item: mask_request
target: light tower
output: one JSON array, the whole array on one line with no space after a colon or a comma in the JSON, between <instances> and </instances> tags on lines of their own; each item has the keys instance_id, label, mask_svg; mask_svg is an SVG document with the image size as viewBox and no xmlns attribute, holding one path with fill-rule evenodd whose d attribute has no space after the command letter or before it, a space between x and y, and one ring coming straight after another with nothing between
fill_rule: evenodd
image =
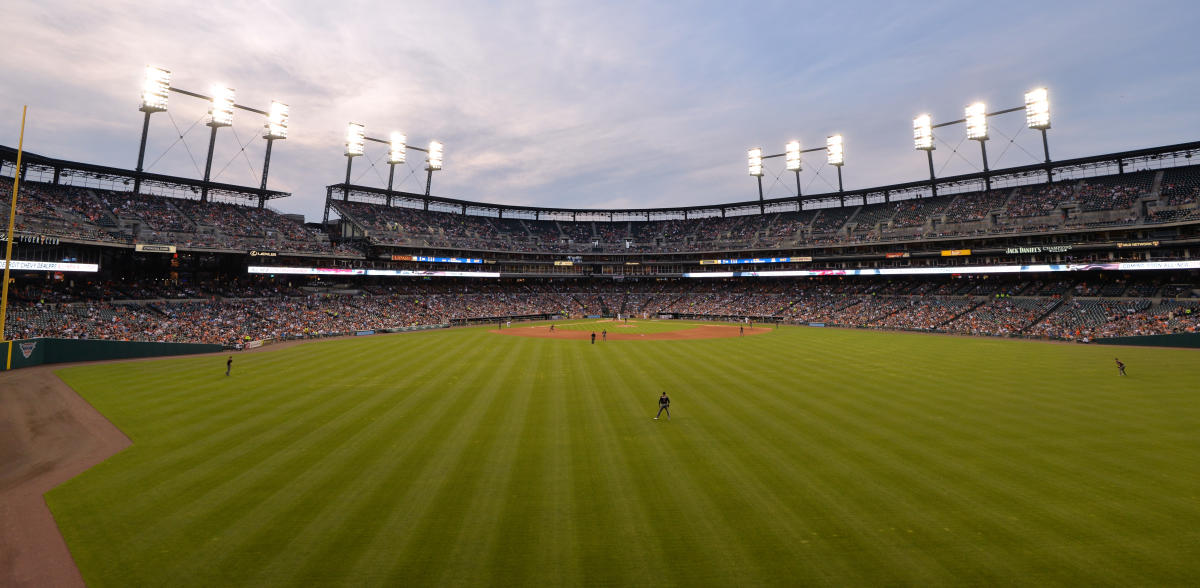
<instances>
[{"instance_id":1,"label":"light tower","mask_svg":"<svg viewBox=\"0 0 1200 588\"><path fill-rule=\"evenodd\" d=\"M268 112L268 119L264 127L265 131L263 137L267 141L260 189L264 192L259 197L259 208L263 208L265 205L268 174L273 143L276 140L282 140L287 138L288 132L289 106L281 102L272 100Z\"/></svg>"},{"instance_id":2,"label":"light tower","mask_svg":"<svg viewBox=\"0 0 1200 588\"><path fill-rule=\"evenodd\" d=\"M760 203L760 213L765 211L765 206L763 203L763 194L762 183L763 169L762 158L763 160L762 148L758 147L748 150L748 167L749 175L757 177L758 192Z\"/></svg>"},{"instance_id":3,"label":"light tower","mask_svg":"<svg viewBox=\"0 0 1200 588\"><path fill-rule=\"evenodd\" d=\"M139 110L145 113L139 149L133 192L136 194L140 193L145 151L151 114L157 112L163 112L167 110L170 87L170 71L150 65L146 65L145 70Z\"/></svg>"},{"instance_id":4,"label":"light tower","mask_svg":"<svg viewBox=\"0 0 1200 588\"><path fill-rule=\"evenodd\" d=\"M844 143L842 134L836 134L827 137L826 145L827 163L836 167L838 176L838 189L839 193L843 192L842 171L842 167L844 164Z\"/></svg>"},{"instance_id":5,"label":"light tower","mask_svg":"<svg viewBox=\"0 0 1200 588\"><path fill-rule=\"evenodd\" d=\"M921 114L913 119L913 127L914 149L926 151L930 178L932 196L936 197L937 191L932 152L936 148L934 144L932 126L932 120L930 114Z\"/></svg>"},{"instance_id":6,"label":"light tower","mask_svg":"<svg viewBox=\"0 0 1200 588\"><path fill-rule=\"evenodd\" d=\"M1046 87L1040 87L1025 93L1025 107L1027 128L1039 130L1041 135L1044 153L1044 162L1046 164L1047 181L1053 181L1048 144L1047 129L1051 128L1048 94Z\"/></svg>"},{"instance_id":7,"label":"light tower","mask_svg":"<svg viewBox=\"0 0 1200 588\"><path fill-rule=\"evenodd\" d=\"M988 138L988 128L986 106L983 102L976 102L966 107L965 111L966 133L968 139L978 141L981 148L981 154L985 184L985 190L990 192L991 187L987 154L986 149L986 142Z\"/></svg>"},{"instance_id":8,"label":"light tower","mask_svg":"<svg viewBox=\"0 0 1200 588\"><path fill-rule=\"evenodd\" d=\"M139 110L145 113L139 149L133 193L140 193L145 152L151 113L166 111L169 93L173 92L210 102L207 125L211 130L200 200L207 203L217 128L233 125L233 110L240 109L267 117L263 138L267 140L266 152L260 188L259 207L263 207L267 198L267 185L270 159L274 140L288 138L289 105L273 100L268 111L236 104L234 90L223 85L217 85L212 88L211 96L170 86L171 72L165 69L146 65Z\"/></svg>"},{"instance_id":9,"label":"light tower","mask_svg":"<svg viewBox=\"0 0 1200 588\"><path fill-rule=\"evenodd\" d=\"M209 112L209 120L206 124L211 128L210 139L207 153L206 164L203 180L204 184L201 191L201 202L208 202L208 184L210 180L211 170L217 132L218 128L231 126L233 121L233 112L235 100L235 91L222 85L217 84L212 89L211 105Z\"/></svg>"},{"instance_id":10,"label":"light tower","mask_svg":"<svg viewBox=\"0 0 1200 588\"><path fill-rule=\"evenodd\" d=\"M407 136L401 132L393 132L390 137L388 162L389 166L389 172L386 201L386 205L390 207L392 203L392 197L395 165L405 163L406 159L407 141Z\"/></svg>"},{"instance_id":11,"label":"light tower","mask_svg":"<svg viewBox=\"0 0 1200 588\"><path fill-rule=\"evenodd\" d=\"M365 126L361 124L351 122L347 125L345 148L345 154L347 161L344 190L344 200L348 201L348 197L350 189L351 174L353 158L364 154L365 148Z\"/></svg>"},{"instance_id":12,"label":"light tower","mask_svg":"<svg viewBox=\"0 0 1200 588\"><path fill-rule=\"evenodd\" d=\"M785 166L787 170L794 172L796 181L797 193L797 198L801 197L801 191L800 172L802 171L801 154L801 149L799 141L791 141L785 145Z\"/></svg>"},{"instance_id":13,"label":"light tower","mask_svg":"<svg viewBox=\"0 0 1200 588\"><path fill-rule=\"evenodd\" d=\"M425 196L429 196L431 192L431 184L433 172L442 169L444 146L440 141L434 140L430 142L427 154L427 183L425 192ZM426 209L428 206L428 200L426 200Z\"/></svg>"}]
</instances>

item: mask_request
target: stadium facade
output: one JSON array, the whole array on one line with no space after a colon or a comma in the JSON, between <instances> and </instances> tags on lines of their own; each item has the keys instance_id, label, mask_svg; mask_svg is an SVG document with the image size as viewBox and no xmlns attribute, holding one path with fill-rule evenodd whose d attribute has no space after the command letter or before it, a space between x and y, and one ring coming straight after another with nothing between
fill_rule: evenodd
<instances>
[{"instance_id":1,"label":"stadium facade","mask_svg":"<svg viewBox=\"0 0 1200 588\"><path fill-rule=\"evenodd\" d=\"M1200 141L903 184L786 198L669 208L611 210L506 206L342 183L326 186L325 222L306 224L265 204L288 193L159 175L25 154L14 247L14 303L8 337L54 336L221 343L521 317L624 315L705 317L1089 340L1111 336L1196 332L1200 235L1200 165L1192 165ZM6 198L15 168L15 149L0 148ZM205 316L219 326L199 330L194 323Z\"/></svg>"}]
</instances>

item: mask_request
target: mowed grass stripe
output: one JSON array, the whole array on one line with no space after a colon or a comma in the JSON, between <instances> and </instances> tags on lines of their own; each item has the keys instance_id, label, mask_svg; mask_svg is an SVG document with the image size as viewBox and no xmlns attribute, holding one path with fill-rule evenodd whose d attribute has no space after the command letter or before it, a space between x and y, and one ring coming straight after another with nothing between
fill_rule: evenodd
<instances>
[{"instance_id":1,"label":"mowed grass stripe","mask_svg":"<svg viewBox=\"0 0 1200 588\"><path fill-rule=\"evenodd\" d=\"M341 463L338 450L360 435L362 423L388 401L387 395L349 394L345 390L325 391L333 398L340 398L345 410L328 410L316 405L310 412L288 415L298 425L288 433L266 442L249 445L247 451L238 451L238 458L252 464L252 468L236 479L223 474L224 464L210 464L199 487L209 489L189 505L187 515L204 514L192 525L212 532L211 542L200 547L201 552L227 550L225 546L217 545L227 529L237 527L239 536L248 537L261 527L275 522L271 518L279 508L302 496L314 475L328 474ZM185 571L186 574L212 572L229 568L213 567L208 556L196 559L205 563L202 569ZM261 561L264 555L259 548L249 552ZM263 426L250 421L254 427ZM233 548L238 549L236 539Z\"/></svg>"},{"instance_id":2,"label":"mowed grass stripe","mask_svg":"<svg viewBox=\"0 0 1200 588\"><path fill-rule=\"evenodd\" d=\"M286 444L302 429L310 427L314 419L352 408L353 404L367 399L358 395L346 396L341 389L330 389L319 383L312 387L292 385L299 381L312 380L312 374L297 370L277 388L256 384L225 391L221 400L203 412L193 412L195 421L209 424L209 430L216 430L204 443L193 442L197 430L190 427L177 427L171 436L159 438L155 441L170 445L173 450L160 453L158 461L142 461L140 465L145 477L129 481L140 488L153 488L174 496L189 489L206 488L207 484L193 477L213 472L221 478L230 461L252 456L273 443ZM176 480L160 473L168 464L186 479ZM118 458L138 459L144 453L138 445ZM346 350L333 358L338 360L352 356L353 350ZM126 516L131 513L117 513Z\"/></svg>"},{"instance_id":3,"label":"mowed grass stripe","mask_svg":"<svg viewBox=\"0 0 1200 588\"><path fill-rule=\"evenodd\" d=\"M876 492L881 492L881 504L886 505L891 508L903 497L885 487L878 488ZM727 388L719 383L720 374L729 372L724 366L705 365L705 367L713 368L714 373L709 375L718 383L717 388ZM745 391L738 395L753 394L761 389L752 382L742 382L745 386ZM853 419L843 419L838 425L838 429L843 429L855 422L859 422L863 420L860 415ZM876 452L887 454L884 448L873 448L869 451L862 452L862 455L869 456ZM921 562L920 566L913 566L919 569L933 569L937 567L928 562ZM916 477L910 477L910 484L921 484L922 480ZM910 581L929 580L931 578L911 578ZM901 512L906 512L905 505L901 502L899 506ZM870 534L865 530L859 530L855 534ZM743 398L749 400L748 405L757 404L753 399ZM895 570L902 569L892 564L889 568ZM839 458L844 460L848 457L844 454ZM892 474L895 474L899 471L893 468ZM861 464L865 466L879 464ZM943 578L948 580L950 576ZM886 460L879 463L884 464Z\"/></svg>"},{"instance_id":4,"label":"mowed grass stripe","mask_svg":"<svg viewBox=\"0 0 1200 588\"><path fill-rule=\"evenodd\" d=\"M353 481L350 489L339 496L358 500L330 503L321 517L304 531L312 536L312 543L306 548L302 537L296 537L297 549L282 553L281 558L263 574L264 579L320 579L326 582L337 580L350 584L363 581L381 582L384 575L378 564L360 564L358 560L366 556L375 545L385 543L398 535L396 519L387 517L388 512L403 505L405 500L414 493L422 471L435 456L427 450L426 444L441 438L467 407L479 398L473 395L457 393L442 381L431 381L421 392L421 401L412 411L395 413L379 422L377 440L385 457L378 462L378 469L362 468L356 463L346 476ZM480 361L486 352L472 344L466 344L453 356L462 361ZM471 386L483 375L462 382ZM443 369L440 363L433 362L434 369Z\"/></svg>"},{"instance_id":5,"label":"mowed grass stripe","mask_svg":"<svg viewBox=\"0 0 1200 588\"><path fill-rule=\"evenodd\" d=\"M809 421L803 412L791 412L774 396L780 391L762 389L746 382L745 378L738 378L736 382L724 379L731 366L718 360L697 365L694 378L708 382L713 393L684 396L695 404L696 418L724 425L734 421L747 423L731 440L736 439L732 444L745 450L748 460L761 455L761 468L774 470L783 484L780 490L791 493L801 517L793 525L808 531L798 540L802 549L800 555L772 563L780 573L773 581L780 581L783 577L804 578L810 576L812 581L819 581L832 571L842 579L859 577L862 571L889 563L881 560L888 552L876 550L875 530L857 509L843 508L844 493L840 485L822 484L818 471L803 467L789 467L795 460L795 450L806 445L805 432L818 424ZM851 553L868 554L873 559L849 561L819 555L806 557L810 545L819 554L823 544L842 544L854 537L865 538ZM679 410L693 410L691 404L683 404ZM769 430L770 436L762 435Z\"/></svg>"},{"instance_id":6,"label":"mowed grass stripe","mask_svg":"<svg viewBox=\"0 0 1200 588\"><path fill-rule=\"evenodd\" d=\"M683 372L695 381L658 379L654 373L647 373L645 377L657 387L677 390L673 405L677 415L672 424L685 427L686 435L675 453L680 460L690 460L696 469L708 469L707 475L718 473L723 475L701 482L712 488L720 488L724 493L709 493L709 499L723 504L714 510L738 515L726 521L742 539L754 539L756 550L748 557L755 562L748 566L754 571L738 576L742 581L777 582L791 574L788 569L803 561L803 557L784 557L780 552L794 549L792 538L808 525L789 508L781 506L792 479L779 486L764 484L757 469L748 465L757 457L745 451L745 440L756 435L755 426L736 418L731 419L727 409L719 407L720 402L733 397L744 403L747 399L735 389L721 384L716 376L727 371L732 365L728 356L710 359L699 349L705 343L687 342L660 347L667 352L661 362L668 365L689 358L696 367ZM722 464L720 470L712 467L717 463Z\"/></svg>"},{"instance_id":7,"label":"mowed grass stripe","mask_svg":"<svg viewBox=\"0 0 1200 588\"><path fill-rule=\"evenodd\" d=\"M190 552L223 549L219 542L224 531L239 521L238 513L252 510L259 501L259 495L288 480L280 477L300 474L299 465L312 458L310 451L326 447L353 424L357 415L370 408L360 407L373 397L369 395L348 396L341 391L331 392L319 386L304 393L322 399L316 402L301 398L282 403L283 411L269 410L270 398L285 396L290 388L285 388L256 402L264 410L247 412L245 420L204 442L182 443L179 451L165 453L160 459L168 461L171 454L202 457L199 462L179 461L170 476L151 463L148 471L157 472L156 477L145 481L135 478L129 481L143 498L118 511L117 521L135 528L130 550L183 542ZM339 362L352 356L353 350L341 350L331 358ZM132 457L151 448L136 445L126 452ZM198 571L211 573L218 570L201 564ZM187 528L187 536L170 536ZM290 410L291 406L304 407L303 411ZM138 567L129 562L132 571ZM202 558L194 561L209 563Z\"/></svg>"},{"instance_id":8,"label":"mowed grass stripe","mask_svg":"<svg viewBox=\"0 0 1200 588\"><path fill-rule=\"evenodd\" d=\"M566 346L550 342L539 342L536 353L543 357L540 368L531 374L538 382L541 394L531 403L525 421L528 428L519 445L515 466L522 474L510 488L510 493L495 532L502 539L490 555L487 565L492 571L489 583L500 585L547 585L584 582L579 575L580 545L575 541L579 526L578 508L573 499L576 460L573 453L579 450L572 446L568 423L577 405L564 367Z\"/></svg>"},{"instance_id":9,"label":"mowed grass stripe","mask_svg":"<svg viewBox=\"0 0 1200 588\"><path fill-rule=\"evenodd\" d=\"M519 347L512 342L495 348L483 366L484 379L470 393L474 398L461 415L450 434L427 441L427 449L433 450L432 458L414 480L423 490L404 503L403 516L393 534L384 545L372 548L373 553L385 555L386 563L382 565L384 582L390 585L408 584L429 585L435 582L446 566L475 566L477 562L454 559L451 552L456 530L463 524L464 502L477 492L491 490L479 487L479 480L470 466L478 463L477 454L494 438L492 430L506 406L505 387L511 373L522 368L517 360ZM440 561L441 565L428 565L433 561Z\"/></svg>"},{"instance_id":10,"label":"mowed grass stripe","mask_svg":"<svg viewBox=\"0 0 1200 588\"><path fill-rule=\"evenodd\" d=\"M483 328L320 343L235 358L235 386L258 386L231 399L217 357L92 366L70 376L95 405L136 436L134 447L47 496L88 581L95 585L164 584L287 585L308 584L823 584L1078 583L1187 584L1200 575L1200 448L1192 442L1200 421L1200 405L1195 396L1197 353L1170 350L1120 349L1132 376L1117 379L1109 348L800 328L725 340L580 342L501 337ZM673 394L675 421L650 421L661 388ZM267 445L260 454L236 444L240 436ZM235 486L251 498L228 498ZM137 538L149 528L158 543ZM288 435L304 441L286 448Z\"/></svg>"},{"instance_id":11,"label":"mowed grass stripe","mask_svg":"<svg viewBox=\"0 0 1200 588\"><path fill-rule=\"evenodd\" d=\"M670 548L678 542L667 540L667 536L685 532L691 522L685 518L672 519L672 533L668 534L655 526L662 513L673 511L672 502L665 500L666 491L648 494L639 488L639 482L649 478L650 472L631 463L626 441L607 414L613 402L613 391L609 371L596 369L595 358L603 349L580 343L567 348L568 383L573 403L569 420L574 461L574 501L578 508L577 534L574 540L579 546L579 567L568 583L585 583L594 578L606 578L615 585L637 584L651 577L663 577L663 562L669 562Z\"/></svg>"},{"instance_id":12,"label":"mowed grass stripe","mask_svg":"<svg viewBox=\"0 0 1200 588\"><path fill-rule=\"evenodd\" d=\"M919 472L944 465L940 455L920 452L912 459L902 459L901 450L919 448L924 448L926 444L906 444L901 442L891 452L886 448L877 448L869 451L866 455L878 460L883 467L889 464L904 465ZM1022 526L1014 520L1013 522L996 520L996 522L1016 538L1018 530L1009 528ZM1008 496L1015 497L1022 492L1024 480L1017 478L1004 478L1014 480L1020 483L1007 489ZM993 477L991 490L1004 490L1003 486L995 488L995 480ZM892 471L891 476L900 476L901 473ZM971 411L961 411L969 416ZM980 442L986 441L980 438Z\"/></svg>"},{"instance_id":13,"label":"mowed grass stripe","mask_svg":"<svg viewBox=\"0 0 1200 588\"><path fill-rule=\"evenodd\" d=\"M500 524L513 500L516 485L534 483L528 464L518 461L518 450L530 424L530 411L534 421L544 420L543 413L535 408L536 376L542 368L542 354L533 350L546 342L523 340L510 344L516 352L505 359L516 367L497 388L496 393L502 401L502 412L489 422L493 425L479 440L480 446L460 464L474 490L469 493L461 492L453 499L461 502L462 518L459 524L446 526L452 532L446 543L445 556L452 565L442 566L442 575L435 580L436 585L462 586L490 583L503 584L506 578L516 582L524 581L524 575L507 562L495 556L501 543L519 538L502 536L499 532ZM544 400L542 391L538 390L536 402Z\"/></svg>"},{"instance_id":14,"label":"mowed grass stripe","mask_svg":"<svg viewBox=\"0 0 1200 588\"><path fill-rule=\"evenodd\" d=\"M402 545L411 538L411 529L418 521L445 477L430 473L447 466L450 449L461 449L461 437L480 421L492 397L487 394L462 394L444 389L439 401L426 414L414 415L415 420L398 423L401 442L395 444L390 468L381 472L362 472L362 475L373 475L377 485L357 504L344 511L347 516L341 525L331 531L323 551L315 553L303 566L294 569L293 574L322 578L342 578L348 583L359 581L384 582L391 563L404 558ZM462 385L469 387L479 385L491 374L491 358L484 362L482 353L477 357L459 355L455 359L474 360L481 364L481 370L466 373ZM447 430L453 445L443 453L433 449L429 445L439 443L447 438Z\"/></svg>"},{"instance_id":15,"label":"mowed grass stripe","mask_svg":"<svg viewBox=\"0 0 1200 588\"><path fill-rule=\"evenodd\" d=\"M656 434L667 446L659 459L685 468L691 478L673 473L663 483L669 490L664 500L675 501L681 493L696 494L709 504L701 510L721 514L715 518L722 525L700 530L696 539L703 547L665 565L674 569L694 568L728 551L730 545L754 544L754 551L735 554L728 577L687 578L693 581L758 584L782 582L785 578L797 579L791 570L806 559L803 554L797 554L795 542L809 527L788 504L783 494L794 481L767 474L751 465L755 457L745 452L742 444L729 444L730 439L746 440L755 425L730 417L727 412L714 409L706 394L675 393L675 417L668 423L659 422ZM635 392L636 388L690 390L695 388L677 379L664 379L642 366L664 364L690 356L692 342L660 347L655 349L678 351L676 358L666 352L631 370L618 370L625 384L619 387L643 403L652 403L656 395ZM724 366L717 360L704 366L719 372ZM806 563L813 568L818 567L811 561Z\"/></svg>"},{"instance_id":16,"label":"mowed grass stripe","mask_svg":"<svg viewBox=\"0 0 1200 588\"><path fill-rule=\"evenodd\" d=\"M424 407L435 400L442 391L428 376L437 364L419 363L417 370L404 374L385 373L364 381L364 386L381 391L372 406L365 408L345 431L340 433L319 452L299 451L311 460L302 476L289 481L284 489L260 500L260 505L236 523L244 538L241 544L235 543L224 550L228 554L255 556L264 568L263 581L291 573L309 563L305 547L319 541L342 522L342 501L353 501L374 486L379 476L393 465L387 459L396 452L391 436ZM237 564L218 559L214 562L217 569L238 569ZM464 353L462 345L448 348L438 347L435 352ZM288 541L272 540L282 532ZM424 380L426 384L413 384Z\"/></svg>"}]
</instances>

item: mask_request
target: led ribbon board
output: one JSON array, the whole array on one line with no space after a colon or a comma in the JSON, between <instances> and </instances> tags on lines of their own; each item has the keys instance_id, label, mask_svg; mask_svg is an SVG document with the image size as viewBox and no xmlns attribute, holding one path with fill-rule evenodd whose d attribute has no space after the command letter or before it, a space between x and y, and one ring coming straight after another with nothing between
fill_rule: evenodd
<instances>
[{"instance_id":1,"label":"led ribbon board","mask_svg":"<svg viewBox=\"0 0 1200 588\"><path fill-rule=\"evenodd\" d=\"M731 272L695 272L682 274L686 278L770 277L854 276L907 275L941 275L1065 272L1103 270L1108 271L1180 270L1193 269L1200 269L1200 261L1164 261L1162 262L1136 262L1073 264L1054 264L962 267L857 269L851 270L795 270Z\"/></svg>"},{"instance_id":2,"label":"led ribbon board","mask_svg":"<svg viewBox=\"0 0 1200 588\"><path fill-rule=\"evenodd\" d=\"M13 260L12 265L10 269L15 270L44 271L69 272L98 272L98 264L29 261ZM0 259L0 269L4 269L5 262Z\"/></svg>"},{"instance_id":3,"label":"led ribbon board","mask_svg":"<svg viewBox=\"0 0 1200 588\"><path fill-rule=\"evenodd\" d=\"M753 264L776 263L788 263L811 262L812 257L772 257L770 258L754 258L732 259L700 260L700 265L730 265Z\"/></svg>"},{"instance_id":4,"label":"led ribbon board","mask_svg":"<svg viewBox=\"0 0 1200 588\"><path fill-rule=\"evenodd\" d=\"M389 270L333 268L290 267L249 266L247 272L251 274L313 275L364 276L418 276L451 277L500 278L500 272L431 271L413 270Z\"/></svg>"},{"instance_id":5,"label":"led ribbon board","mask_svg":"<svg viewBox=\"0 0 1200 588\"><path fill-rule=\"evenodd\" d=\"M482 264L484 261L480 258L468 258L446 257L419 256L413 255L411 260L417 262L451 263L466 264Z\"/></svg>"}]
</instances>

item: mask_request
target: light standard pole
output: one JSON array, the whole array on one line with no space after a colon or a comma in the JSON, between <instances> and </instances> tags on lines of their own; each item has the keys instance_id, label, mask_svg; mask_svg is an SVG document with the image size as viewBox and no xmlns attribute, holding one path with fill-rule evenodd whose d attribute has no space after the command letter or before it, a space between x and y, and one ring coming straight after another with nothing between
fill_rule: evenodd
<instances>
[{"instance_id":1,"label":"light standard pole","mask_svg":"<svg viewBox=\"0 0 1200 588\"><path fill-rule=\"evenodd\" d=\"M405 134L401 132L393 132L391 135L391 141L389 147L389 171L386 200L386 206L390 207L392 205L394 173L396 165L405 163L406 157L407 138Z\"/></svg>"},{"instance_id":2,"label":"light standard pole","mask_svg":"<svg viewBox=\"0 0 1200 588\"><path fill-rule=\"evenodd\" d=\"M763 164L764 159L784 157L786 170L794 172L796 180L796 199L802 199L802 185L800 179L800 174L802 170L802 154L820 151L826 151L828 163L838 168L838 190L840 194L843 190L841 167L844 163L843 137L839 134L827 137L826 146L807 149L801 149L800 141L791 141L786 144L784 152L770 155L764 155L761 148L755 148L748 150L748 167L749 175L756 176L759 190L760 213L765 213L765 202L762 188Z\"/></svg>"},{"instance_id":3,"label":"light standard pole","mask_svg":"<svg viewBox=\"0 0 1200 588\"><path fill-rule=\"evenodd\" d=\"M796 183L796 196L799 200L802 194L801 191L800 172L802 171L801 150L799 141L791 141L785 145L785 165L786 169L794 172Z\"/></svg>"},{"instance_id":4,"label":"light standard pole","mask_svg":"<svg viewBox=\"0 0 1200 588\"><path fill-rule=\"evenodd\" d=\"M979 141L981 149L981 154L986 191L990 192L991 188L988 161L986 150L986 142L988 138L988 131L986 105L982 102L977 102L966 107L965 112L966 134L968 139Z\"/></svg>"},{"instance_id":5,"label":"light standard pole","mask_svg":"<svg viewBox=\"0 0 1200 588\"><path fill-rule=\"evenodd\" d=\"M144 113L143 127L140 142L133 190L134 194L140 194L145 151L151 114L155 112L163 112L167 110L168 99L170 88L170 71L165 69L147 65L145 71L140 105L139 110Z\"/></svg>"},{"instance_id":6,"label":"light standard pole","mask_svg":"<svg viewBox=\"0 0 1200 588\"><path fill-rule=\"evenodd\" d=\"M756 177L757 181L760 209L760 214L765 213L765 208L762 184L763 167L762 162L763 157L762 148L757 147L748 150L748 169L749 175Z\"/></svg>"},{"instance_id":7,"label":"light standard pole","mask_svg":"<svg viewBox=\"0 0 1200 588\"><path fill-rule=\"evenodd\" d=\"M827 163L836 167L838 178L838 193L844 193L842 177L842 167L844 164L844 140L842 134L836 134L827 137L826 145Z\"/></svg>"},{"instance_id":8,"label":"light standard pole","mask_svg":"<svg viewBox=\"0 0 1200 588\"><path fill-rule=\"evenodd\" d=\"M427 154L427 182L425 190L425 196L430 196L433 172L442 169L443 161L444 146L440 141L434 140L430 142ZM428 208L428 199L425 203L426 210Z\"/></svg>"},{"instance_id":9,"label":"light standard pole","mask_svg":"<svg viewBox=\"0 0 1200 588\"><path fill-rule=\"evenodd\" d=\"M201 202L208 202L209 184L216 137L218 128L231 126L233 118L234 98L235 94L233 89L218 85L213 87L213 93L207 126L211 127L210 139L208 149L201 193Z\"/></svg>"},{"instance_id":10,"label":"light standard pole","mask_svg":"<svg viewBox=\"0 0 1200 588\"><path fill-rule=\"evenodd\" d=\"M268 113L268 119L263 137L267 141L260 190L259 209L265 206L269 167L273 144L274 140L282 140L287 138L288 130L289 106L278 101L272 101Z\"/></svg>"},{"instance_id":11,"label":"light standard pole","mask_svg":"<svg viewBox=\"0 0 1200 588\"><path fill-rule=\"evenodd\" d=\"M151 113L166 111L170 91L211 102L207 124L211 129L201 194L201 202L207 202L217 128L232 125L234 108L266 116L268 120L263 138L267 141L259 198L259 208L263 208L267 197L266 190L271 154L274 140L287 139L288 117L289 106L278 101L272 101L269 112L237 104L234 99L235 90L219 85L213 88L212 97L170 86L171 71L148 65L145 69L140 110L145 113L140 142L133 190L133 194L139 194L143 179L145 153Z\"/></svg>"},{"instance_id":12,"label":"light standard pole","mask_svg":"<svg viewBox=\"0 0 1200 588\"><path fill-rule=\"evenodd\" d=\"M343 200L348 201L350 187L353 158L364 154L365 148L365 126L361 124L350 122L347 127L345 147L344 155L346 156L347 160L345 179L343 189Z\"/></svg>"},{"instance_id":13,"label":"light standard pole","mask_svg":"<svg viewBox=\"0 0 1200 588\"><path fill-rule=\"evenodd\" d=\"M937 187L933 161L932 152L936 148L934 144L931 117L929 114L921 114L913 119L913 127L914 149L926 151L930 178L930 184L933 198L937 196Z\"/></svg>"},{"instance_id":14,"label":"light standard pole","mask_svg":"<svg viewBox=\"0 0 1200 588\"><path fill-rule=\"evenodd\" d=\"M1041 135L1044 155L1044 162L1046 166L1047 181L1053 181L1052 169L1050 165L1051 161L1048 144L1047 130L1051 128L1048 95L1048 90L1044 87L1039 87L1025 93L1025 103L1026 121L1028 128L1039 130Z\"/></svg>"}]
</instances>

